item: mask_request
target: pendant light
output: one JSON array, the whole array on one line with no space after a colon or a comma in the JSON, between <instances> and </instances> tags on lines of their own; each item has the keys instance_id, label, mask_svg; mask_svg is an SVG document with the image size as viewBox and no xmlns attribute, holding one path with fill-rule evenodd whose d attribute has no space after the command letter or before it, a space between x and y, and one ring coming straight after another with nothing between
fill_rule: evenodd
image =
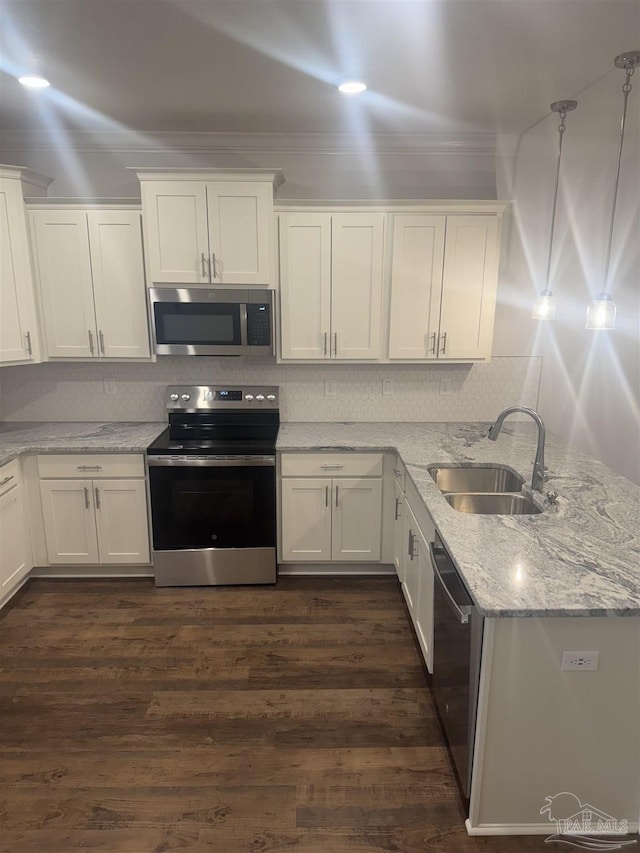
<instances>
[{"instance_id":1,"label":"pendant light","mask_svg":"<svg viewBox=\"0 0 640 853\"><path fill-rule=\"evenodd\" d=\"M553 205L552 210L548 259L547 263L545 288L541 293L534 306L532 314L532 319L549 320L555 319L556 307L556 299L549 287L556 212L559 183L563 138L566 127L566 118L567 112L575 110L578 102L572 99L555 102L550 105L551 111L559 114L560 120L558 127L558 154Z\"/></svg>"},{"instance_id":2,"label":"pendant light","mask_svg":"<svg viewBox=\"0 0 640 853\"><path fill-rule=\"evenodd\" d=\"M630 81L635 69L640 63L640 51L630 51L616 57L614 63L616 67L626 69L626 78L622 88L623 96L623 110L621 122L617 168L615 176L611 217L607 251L605 265L603 291L589 305L587 309L586 329L593 330L611 330L615 329L616 306L608 292L608 281L614 224L619 179L623 146L628 97L632 87Z\"/></svg>"}]
</instances>

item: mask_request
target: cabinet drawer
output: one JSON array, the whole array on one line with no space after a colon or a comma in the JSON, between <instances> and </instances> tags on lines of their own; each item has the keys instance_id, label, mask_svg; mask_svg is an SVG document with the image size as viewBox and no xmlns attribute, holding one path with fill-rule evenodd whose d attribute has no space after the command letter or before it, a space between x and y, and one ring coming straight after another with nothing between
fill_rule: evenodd
<instances>
[{"instance_id":1,"label":"cabinet drawer","mask_svg":"<svg viewBox=\"0 0 640 853\"><path fill-rule=\"evenodd\" d=\"M38 456L38 466L40 478L90 478L113 477L124 478L145 477L144 457L140 454L52 454Z\"/></svg>"},{"instance_id":2,"label":"cabinet drawer","mask_svg":"<svg viewBox=\"0 0 640 853\"><path fill-rule=\"evenodd\" d=\"M0 468L0 495L2 495L21 483L20 468L18 460L13 460Z\"/></svg>"},{"instance_id":3,"label":"cabinet drawer","mask_svg":"<svg viewBox=\"0 0 640 853\"><path fill-rule=\"evenodd\" d=\"M383 468L383 455L375 453L300 453L298 454L283 454L281 458L281 472L283 476L361 477L366 476L382 476Z\"/></svg>"}]
</instances>

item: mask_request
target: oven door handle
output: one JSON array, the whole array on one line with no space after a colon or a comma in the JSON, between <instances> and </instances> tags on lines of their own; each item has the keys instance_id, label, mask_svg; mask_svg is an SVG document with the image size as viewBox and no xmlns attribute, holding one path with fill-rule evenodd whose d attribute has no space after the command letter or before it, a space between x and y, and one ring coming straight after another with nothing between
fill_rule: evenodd
<instances>
[{"instance_id":1,"label":"oven door handle","mask_svg":"<svg viewBox=\"0 0 640 853\"><path fill-rule=\"evenodd\" d=\"M473 611L473 605L462 605L456 602L441 573L438 566L433 543L429 543L429 548L431 564L435 575L436 580L440 585L451 608L458 618L461 624L467 624Z\"/></svg>"},{"instance_id":2,"label":"oven door handle","mask_svg":"<svg viewBox=\"0 0 640 853\"><path fill-rule=\"evenodd\" d=\"M258 456L251 458L242 457L238 458L229 457L225 458L210 457L204 458L160 456L148 456L147 460L149 467L259 467L275 467L275 456Z\"/></svg>"}]
</instances>

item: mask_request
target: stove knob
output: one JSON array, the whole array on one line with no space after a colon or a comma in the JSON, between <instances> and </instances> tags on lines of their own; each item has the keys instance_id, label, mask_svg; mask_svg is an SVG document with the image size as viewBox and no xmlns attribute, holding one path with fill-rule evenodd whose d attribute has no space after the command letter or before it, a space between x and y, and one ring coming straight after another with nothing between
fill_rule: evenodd
<instances>
[{"instance_id":1,"label":"stove knob","mask_svg":"<svg viewBox=\"0 0 640 853\"><path fill-rule=\"evenodd\" d=\"M246 400L244 401L248 401L250 402L254 400L254 395L250 394L246 394L244 399Z\"/></svg>"},{"instance_id":2,"label":"stove knob","mask_svg":"<svg viewBox=\"0 0 640 853\"><path fill-rule=\"evenodd\" d=\"M186 402L190 400L190 394L186 393L184 393L181 395L181 399Z\"/></svg>"},{"instance_id":3,"label":"stove knob","mask_svg":"<svg viewBox=\"0 0 640 853\"><path fill-rule=\"evenodd\" d=\"M255 399L260 402L264 401L265 397L263 394L257 394Z\"/></svg>"},{"instance_id":4,"label":"stove knob","mask_svg":"<svg viewBox=\"0 0 640 853\"><path fill-rule=\"evenodd\" d=\"M268 394L270 395L267 395L267 400L271 402L273 402L276 400L276 396L272 394Z\"/></svg>"},{"instance_id":5,"label":"stove knob","mask_svg":"<svg viewBox=\"0 0 640 853\"><path fill-rule=\"evenodd\" d=\"M176 393L171 393L170 396L170 400L175 402L179 400L179 395Z\"/></svg>"}]
</instances>

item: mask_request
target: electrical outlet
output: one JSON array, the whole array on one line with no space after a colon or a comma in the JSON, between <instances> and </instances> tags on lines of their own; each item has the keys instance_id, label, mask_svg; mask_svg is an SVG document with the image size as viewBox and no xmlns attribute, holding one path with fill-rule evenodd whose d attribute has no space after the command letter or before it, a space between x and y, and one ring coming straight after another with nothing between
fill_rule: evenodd
<instances>
[{"instance_id":1,"label":"electrical outlet","mask_svg":"<svg viewBox=\"0 0 640 853\"><path fill-rule=\"evenodd\" d=\"M382 383L382 395L393 395L395 388L395 384L393 380L389 379L384 379Z\"/></svg>"},{"instance_id":2,"label":"electrical outlet","mask_svg":"<svg viewBox=\"0 0 640 853\"><path fill-rule=\"evenodd\" d=\"M335 381L329 380L325 380L324 387L324 396L336 396L336 385Z\"/></svg>"},{"instance_id":3,"label":"electrical outlet","mask_svg":"<svg viewBox=\"0 0 640 853\"><path fill-rule=\"evenodd\" d=\"M104 379L103 387L105 395L116 395L117 391L116 385L116 381L113 379Z\"/></svg>"},{"instance_id":4,"label":"electrical outlet","mask_svg":"<svg viewBox=\"0 0 640 853\"><path fill-rule=\"evenodd\" d=\"M599 664L599 651L564 651L562 654L561 671L597 671Z\"/></svg>"},{"instance_id":5,"label":"electrical outlet","mask_svg":"<svg viewBox=\"0 0 640 853\"><path fill-rule=\"evenodd\" d=\"M439 394L442 396L447 396L451 394L451 390L452 386L451 380L447 379L441 379L439 385Z\"/></svg>"}]
</instances>

